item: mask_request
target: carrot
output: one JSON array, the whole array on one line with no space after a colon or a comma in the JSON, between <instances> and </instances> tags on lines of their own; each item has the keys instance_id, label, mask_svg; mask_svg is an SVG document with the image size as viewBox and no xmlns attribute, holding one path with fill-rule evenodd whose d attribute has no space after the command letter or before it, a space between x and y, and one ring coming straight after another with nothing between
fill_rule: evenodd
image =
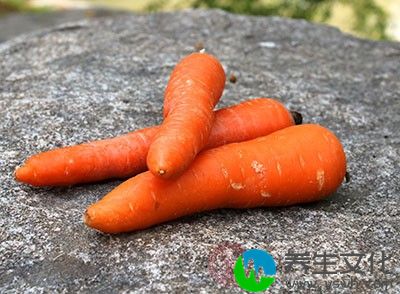
<instances>
[{"instance_id":1,"label":"carrot","mask_svg":"<svg viewBox=\"0 0 400 294\"><path fill-rule=\"evenodd\" d=\"M96 141L89 143L56 149L38 154L29 158L24 165L16 170L16 177L19 181L36 186L59 186L98 181L113 178L125 178L130 177L146 170L146 158L151 141L160 128L156 126L137 131L114 138ZM255 98L215 112L215 118L209 140L205 148L212 148L228 143L244 141L268 134L285 127L291 126L294 122L301 123L301 116L294 112L290 113L280 102L269 98Z\"/></svg>"},{"instance_id":2,"label":"carrot","mask_svg":"<svg viewBox=\"0 0 400 294\"><path fill-rule=\"evenodd\" d=\"M56 149L34 155L29 158L22 167L17 168L15 172L15 176L17 180L34 186L62 186L100 181L105 179L114 178L126 178L138 173L146 170L146 156L151 140L158 131L158 127L153 127L140 130L114 138L96 141L88 143Z\"/></svg>"},{"instance_id":3,"label":"carrot","mask_svg":"<svg viewBox=\"0 0 400 294\"><path fill-rule=\"evenodd\" d=\"M318 125L310 125L292 126L275 132L269 135L245 142L229 144L202 152L182 175L175 180L165 181L149 172L145 172L124 182L99 201L88 208L83 219L88 226L106 233L117 233L138 230L194 213L221 208L243 208L277 206L284 206L315 201L323 198L334 192L342 183L346 170L346 160L342 145L332 132Z\"/></svg>"},{"instance_id":4,"label":"carrot","mask_svg":"<svg viewBox=\"0 0 400 294\"><path fill-rule=\"evenodd\" d=\"M237 105L219 110L215 112L215 118L209 139L205 149L208 149L231 143L244 141L267 135L273 132L295 124L302 124L302 117L300 113L293 111L289 112L284 105L276 100L269 98L255 98L241 103Z\"/></svg>"},{"instance_id":5,"label":"carrot","mask_svg":"<svg viewBox=\"0 0 400 294\"><path fill-rule=\"evenodd\" d=\"M214 118L213 109L217 103L222 94L225 82L225 73L219 61L213 56L203 53L193 53L182 59L174 69L171 75L165 92L164 107L164 120L159 130L150 146L147 157L147 165L149 169L154 175L169 178L175 177L181 174L193 160L197 154L207 144Z\"/></svg>"}]
</instances>

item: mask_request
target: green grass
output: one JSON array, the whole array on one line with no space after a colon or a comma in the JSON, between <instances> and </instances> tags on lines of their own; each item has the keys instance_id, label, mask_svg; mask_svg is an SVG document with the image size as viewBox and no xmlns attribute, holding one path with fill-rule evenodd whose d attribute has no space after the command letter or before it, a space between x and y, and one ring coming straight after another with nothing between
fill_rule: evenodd
<instances>
[{"instance_id":1,"label":"green grass","mask_svg":"<svg viewBox=\"0 0 400 294\"><path fill-rule=\"evenodd\" d=\"M0 15L3 15L8 13L17 12L45 12L50 10L49 8L45 7L33 7L29 4L27 0L0 0Z\"/></svg>"}]
</instances>

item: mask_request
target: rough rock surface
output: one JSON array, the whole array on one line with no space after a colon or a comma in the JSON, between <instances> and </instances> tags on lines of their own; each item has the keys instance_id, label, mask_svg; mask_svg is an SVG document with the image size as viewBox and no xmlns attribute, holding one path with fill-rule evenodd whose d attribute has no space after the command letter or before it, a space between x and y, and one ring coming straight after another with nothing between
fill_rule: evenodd
<instances>
[{"instance_id":1,"label":"rough rock surface","mask_svg":"<svg viewBox=\"0 0 400 294\"><path fill-rule=\"evenodd\" d=\"M277 281L268 291L274 293L282 292L310 293L309 286L315 287L315 293L332 293L328 282L339 293L400 293L399 207L400 181L400 44L362 40L343 34L334 28L275 17L252 17L232 15L218 11L184 11L186 12L125 16L73 23L18 38L0 45L0 291L67 292L100 292L107 293L135 290L142 292L242 292L237 285L226 286L215 280L214 266L208 262L210 254L217 245L226 242L241 244L245 248L257 247L269 250L278 264ZM289 107L302 112L306 122L315 122L331 128L341 139L346 151L351 181L341 187L335 195L320 203L276 209L221 210L188 217L140 232L114 236L102 235L85 227L81 218L86 206L100 198L114 187L118 181L64 188L36 189L14 182L13 171L29 155L52 148L115 135L160 122L163 93L170 71L179 58L192 51L196 42L202 42L207 50L220 58L228 74L235 73L238 82L228 83L219 106L227 106L250 97L261 96L278 97ZM296 267L294 272L284 268L289 248L295 253L310 252L312 270L322 269L314 254L335 254L364 253L359 267L364 273L330 274L325 277ZM328 270L346 269L345 256L340 256L337 266L329 265ZM379 263L383 252L391 257L384 263L387 273L383 273ZM352 277L354 283L348 286L337 284ZM368 264L373 253L374 270L371 275ZM354 265L358 260L349 258Z\"/></svg>"},{"instance_id":2,"label":"rough rock surface","mask_svg":"<svg viewBox=\"0 0 400 294\"><path fill-rule=\"evenodd\" d=\"M0 42L3 42L23 33L32 32L41 29L45 29L68 22L76 21L80 21L83 19L89 19L110 16L116 16L120 14L127 14L121 11L117 11L94 9L88 10L69 10L53 12L40 12L12 13L4 15L0 15Z\"/></svg>"}]
</instances>

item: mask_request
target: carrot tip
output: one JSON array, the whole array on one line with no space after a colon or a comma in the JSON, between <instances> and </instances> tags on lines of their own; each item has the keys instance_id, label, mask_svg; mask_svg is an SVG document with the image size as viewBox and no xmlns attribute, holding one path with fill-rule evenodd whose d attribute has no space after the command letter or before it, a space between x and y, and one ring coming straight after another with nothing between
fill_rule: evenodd
<instances>
[{"instance_id":1,"label":"carrot tip","mask_svg":"<svg viewBox=\"0 0 400 294\"><path fill-rule=\"evenodd\" d=\"M199 50L199 53L205 53L205 48L201 48L203 49Z\"/></svg>"},{"instance_id":2,"label":"carrot tip","mask_svg":"<svg viewBox=\"0 0 400 294\"><path fill-rule=\"evenodd\" d=\"M303 121L303 119L302 114L296 111L290 111L291 114L296 125L301 125Z\"/></svg>"},{"instance_id":3,"label":"carrot tip","mask_svg":"<svg viewBox=\"0 0 400 294\"><path fill-rule=\"evenodd\" d=\"M90 214L89 215L88 210L86 210L83 216L83 219L84 223L88 226L92 226L90 225L91 223L91 219L92 221Z\"/></svg>"},{"instance_id":4,"label":"carrot tip","mask_svg":"<svg viewBox=\"0 0 400 294\"><path fill-rule=\"evenodd\" d=\"M17 167L17 169L15 171L15 176L17 180L23 182L27 182L32 176L32 170L30 167L26 166L21 166L23 167Z\"/></svg>"},{"instance_id":5,"label":"carrot tip","mask_svg":"<svg viewBox=\"0 0 400 294\"><path fill-rule=\"evenodd\" d=\"M90 212L89 211L90 208L88 208L85 212L83 216L83 222L89 227L102 234L106 233L105 232L98 228L96 222L94 218L95 214L94 211Z\"/></svg>"}]
</instances>

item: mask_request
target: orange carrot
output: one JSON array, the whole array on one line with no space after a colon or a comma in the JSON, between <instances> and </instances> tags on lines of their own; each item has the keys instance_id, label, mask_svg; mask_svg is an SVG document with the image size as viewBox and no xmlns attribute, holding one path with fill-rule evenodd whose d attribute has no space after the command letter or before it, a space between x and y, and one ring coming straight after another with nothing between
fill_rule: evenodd
<instances>
[{"instance_id":1,"label":"orange carrot","mask_svg":"<svg viewBox=\"0 0 400 294\"><path fill-rule=\"evenodd\" d=\"M293 126L277 131L267 136L240 143L229 144L202 152L182 175L175 180L165 181L149 172L145 172L124 182L99 201L88 208L83 221L89 226L106 233L117 233L142 229L186 215L219 208L242 208L276 206L284 206L315 201L323 198L334 192L343 181L346 170L346 160L342 145L332 132L318 125L310 125Z\"/></svg>"},{"instance_id":2,"label":"orange carrot","mask_svg":"<svg viewBox=\"0 0 400 294\"><path fill-rule=\"evenodd\" d=\"M237 105L219 110L215 112L215 118L209 139L205 149L208 149L231 143L244 141L267 135L273 132L295 124L302 124L302 115L295 111L289 112L285 106L276 100L269 98L255 98L241 103Z\"/></svg>"},{"instance_id":3,"label":"orange carrot","mask_svg":"<svg viewBox=\"0 0 400 294\"><path fill-rule=\"evenodd\" d=\"M169 80L165 93L164 110L164 120L159 130L150 146L147 157L147 165L149 169L154 175L161 176L165 178L172 178L182 173L193 160L197 154L207 144L214 118L213 109L217 103L222 94L225 82L225 73L219 61L213 56L203 53L193 53L181 60L174 69Z\"/></svg>"},{"instance_id":4,"label":"orange carrot","mask_svg":"<svg viewBox=\"0 0 400 294\"><path fill-rule=\"evenodd\" d=\"M114 138L96 141L88 143L56 149L34 155L29 158L22 167L17 168L15 172L15 176L17 180L34 186L62 186L100 181L105 179L116 178L126 178L146 170L146 155L152 139L158 130L157 126L140 130Z\"/></svg>"},{"instance_id":5,"label":"orange carrot","mask_svg":"<svg viewBox=\"0 0 400 294\"><path fill-rule=\"evenodd\" d=\"M125 178L130 177L146 170L146 158L150 144L159 127L147 128L117 137L68 147L60 148L34 155L27 160L24 165L16 170L16 177L19 181L36 186L59 186L98 181L113 178ZM255 98L215 112L215 118L211 133L206 148L211 148L229 143L243 141L266 135L275 131L293 125L295 119L299 123L299 116L294 113L290 114L282 104L274 99L264 98Z\"/></svg>"}]
</instances>

